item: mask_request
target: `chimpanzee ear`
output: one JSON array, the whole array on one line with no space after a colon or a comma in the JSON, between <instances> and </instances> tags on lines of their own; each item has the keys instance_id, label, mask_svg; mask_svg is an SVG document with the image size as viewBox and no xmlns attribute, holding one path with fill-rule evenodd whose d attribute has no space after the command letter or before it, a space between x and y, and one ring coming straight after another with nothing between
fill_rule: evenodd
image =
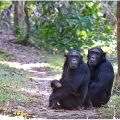
<instances>
[{"instance_id":1,"label":"chimpanzee ear","mask_svg":"<svg viewBox=\"0 0 120 120\"><path fill-rule=\"evenodd\" d=\"M66 53L65 55L64 53L64 57L67 57Z\"/></svg>"},{"instance_id":2,"label":"chimpanzee ear","mask_svg":"<svg viewBox=\"0 0 120 120\"><path fill-rule=\"evenodd\" d=\"M87 57L89 58L90 49L88 49L88 52Z\"/></svg>"},{"instance_id":3,"label":"chimpanzee ear","mask_svg":"<svg viewBox=\"0 0 120 120\"><path fill-rule=\"evenodd\" d=\"M83 60L83 57L80 53L80 64Z\"/></svg>"},{"instance_id":4,"label":"chimpanzee ear","mask_svg":"<svg viewBox=\"0 0 120 120\"><path fill-rule=\"evenodd\" d=\"M106 57L106 52L103 52L103 56Z\"/></svg>"},{"instance_id":5,"label":"chimpanzee ear","mask_svg":"<svg viewBox=\"0 0 120 120\"><path fill-rule=\"evenodd\" d=\"M83 56L81 54L81 58L83 61Z\"/></svg>"},{"instance_id":6,"label":"chimpanzee ear","mask_svg":"<svg viewBox=\"0 0 120 120\"><path fill-rule=\"evenodd\" d=\"M88 49L88 54L90 50L91 49Z\"/></svg>"}]
</instances>

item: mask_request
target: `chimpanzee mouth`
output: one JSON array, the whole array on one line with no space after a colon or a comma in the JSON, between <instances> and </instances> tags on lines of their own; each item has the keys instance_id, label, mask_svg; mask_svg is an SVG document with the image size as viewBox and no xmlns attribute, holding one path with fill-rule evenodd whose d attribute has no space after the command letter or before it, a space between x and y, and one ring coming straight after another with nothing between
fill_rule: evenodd
<instances>
[{"instance_id":1,"label":"chimpanzee mouth","mask_svg":"<svg viewBox=\"0 0 120 120\"><path fill-rule=\"evenodd\" d=\"M96 64L96 62L89 62L90 67L91 66L95 66Z\"/></svg>"},{"instance_id":2,"label":"chimpanzee mouth","mask_svg":"<svg viewBox=\"0 0 120 120\"><path fill-rule=\"evenodd\" d=\"M70 65L70 69L76 69L77 67L77 65Z\"/></svg>"}]
</instances>

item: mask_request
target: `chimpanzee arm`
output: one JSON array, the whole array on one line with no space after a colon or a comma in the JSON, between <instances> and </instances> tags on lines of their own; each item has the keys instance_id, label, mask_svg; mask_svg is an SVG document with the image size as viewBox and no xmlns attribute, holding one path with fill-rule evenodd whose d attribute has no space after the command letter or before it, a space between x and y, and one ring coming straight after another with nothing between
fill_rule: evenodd
<instances>
[{"instance_id":1,"label":"chimpanzee arm","mask_svg":"<svg viewBox=\"0 0 120 120\"><path fill-rule=\"evenodd\" d=\"M89 83L90 75L88 67L86 63L82 62L83 63L79 65L77 70L75 72L72 77L69 81L69 83L72 87L74 91L76 91L80 85L84 82L86 82L88 84Z\"/></svg>"},{"instance_id":2,"label":"chimpanzee arm","mask_svg":"<svg viewBox=\"0 0 120 120\"><path fill-rule=\"evenodd\" d=\"M88 82L86 81L84 81L81 85L76 92L78 93L79 91L79 95L77 99L78 99L79 104L78 109L80 109L82 104L83 104L84 101L86 97L88 90Z\"/></svg>"}]
</instances>

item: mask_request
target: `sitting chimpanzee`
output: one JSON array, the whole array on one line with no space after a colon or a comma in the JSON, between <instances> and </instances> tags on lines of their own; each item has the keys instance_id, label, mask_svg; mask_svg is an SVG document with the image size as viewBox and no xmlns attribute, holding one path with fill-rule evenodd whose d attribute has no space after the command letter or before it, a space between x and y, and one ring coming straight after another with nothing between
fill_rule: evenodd
<instances>
[{"instance_id":1,"label":"sitting chimpanzee","mask_svg":"<svg viewBox=\"0 0 120 120\"><path fill-rule=\"evenodd\" d=\"M88 50L88 62L87 62L90 72L90 80L88 88L88 92L84 103L83 102L83 107L85 107L85 109L92 109L94 107L101 107L103 105L107 104L108 100L109 101L111 94L112 87L114 78L114 73L113 68L111 64L106 58L106 54L102 49L98 47L95 47Z\"/></svg>"},{"instance_id":2,"label":"sitting chimpanzee","mask_svg":"<svg viewBox=\"0 0 120 120\"><path fill-rule=\"evenodd\" d=\"M57 89L60 89L61 85L58 80L53 80L51 83L52 92L49 98L49 107L50 107L52 102L51 99L52 95L59 90Z\"/></svg>"},{"instance_id":3,"label":"sitting chimpanzee","mask_svg":"<svg viewBox=\"0 0 120 120\"><path fill-rule=\"evenodd\" d=\"M65 62L63 67L63 71L61 79L60 78L59 82L62 86L54 93L51 94L49 100L51 103L49 105L52 109L56 108L57 102L62 106L62 108L71 110L76 109L77 109L81 106L85 99L88 89L88 85L90 77L90 74L89 69L86 63L83 62L82 56L79 52L75 50L70 50L65 57L66 57Z\"/></svg>"}]
</instances>

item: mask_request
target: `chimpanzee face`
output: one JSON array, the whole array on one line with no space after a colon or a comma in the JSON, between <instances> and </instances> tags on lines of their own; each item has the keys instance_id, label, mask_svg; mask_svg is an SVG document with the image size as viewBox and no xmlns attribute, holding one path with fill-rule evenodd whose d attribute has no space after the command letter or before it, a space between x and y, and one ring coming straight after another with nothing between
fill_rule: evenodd
<instances>
[{"instance_id":1,"label":"chimpanzee face","mask_svg":"<svg viewBox=\"0 0 120 120\"><path fill-rule=\"evenodd\" d=\"M71 70L72 69L76 69L78 65L82 59L82 54L81 56L79 52L75 50L71 50L71 52L70 50L66 56L68 64Z\"/></svg>"},{"instance_id":2,"label":"chimpanzee face","mask_svg":"<svg viewBox=\"0 0 120 120\"><path fill-rule=\"evenodd\" d=\"M58 80L56 80L56 79L52 81L51 84L51 88L53 89L61 87L61 85Z\"/></svg>"},{"instance_id":3,"label":"chimpanzee face","mask_svg":"<svg viewBox=\"0 0 120 120\"><path fill-rule=\"evenodd\" d=\"M101 64L101 62L105 57L106 52L105 54L102 50L103 49L97 48L93 48L89 50L88 51L88 63L89 65L95 67L93 66L97 66L100 62Z\"/></svg>"}]
</instances>

